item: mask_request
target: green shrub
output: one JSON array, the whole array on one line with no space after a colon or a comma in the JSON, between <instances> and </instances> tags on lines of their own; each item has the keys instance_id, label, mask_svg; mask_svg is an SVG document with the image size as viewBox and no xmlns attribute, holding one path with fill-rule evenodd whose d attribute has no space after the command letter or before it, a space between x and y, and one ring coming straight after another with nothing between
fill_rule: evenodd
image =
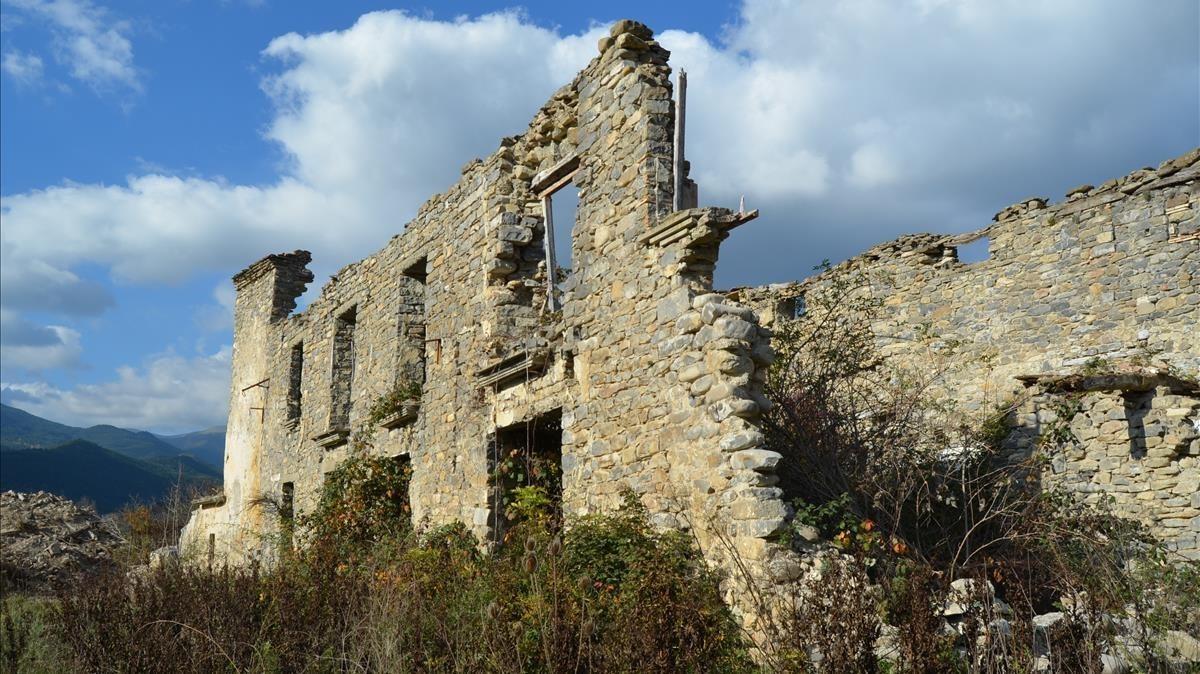
<instances>
[{"instance_id":1,"label":"green shrub","mask_svg":"<svg viewBox=\"0 0 1200 674\"><path fill-rule=\"evenodd\" d=\"M314 511L298 518L298 527L308 535L307 543L312 553L326 555L340 560L364 554L376 543L407 535L411 529L411 512L408 493L412 473L410 465L393 459L360 455L348 459L335 470L326 475L320 499Z\"/></svg>"},{"instance_id":2,"label":"green shrub","mask_svg":"<svg viewBox=\"0 0 1200 674\"><path fill-rule=\"evenodd\" d=\"M631 498L629 506L611 515L584 518L563 537L545 520L530 519L517 524L510 544L488 555L462 524L446 525L414 537L391 527L350 527L361 540L351 555L301 554L288 557L269 570L166 568L129 580L115 574L62 595L63 634L70 651L86 671L193 672L342 672L569 672L580 671L725 672L749 670L748 646L733 616L721 600L718 581L689 539L678 533L655 533ZM340 523L350 503L363 498L369 461L359 461L340 477L341 491L330 491L320 512ZM365 491L390 503L387 489L372 488Z\"/></svg>"},{"instance_id":3,"label":"green shrub","mask_svg":"<svg viewBox=\"0 0 1200 674\"><path fill-rule=\"evenodd\" d=\"M368 414L369 422L373 425L377 424L392 414L400 410L402 405L411 401L419 401L422 390L421 384L411 380L400 380L392 389L375 400L369 409Z\"/></svg>"},{"instance_id":4,"label":"green shrub","mask_svg":"<svg viewBox=\"0 0 1200 674\"><path fill-rule=\"evenodd\" d=\"M68 649L63 645L58 603L50 598L12 594L7 594L0 605L0 671L25 674L66 672L74 669Z\"/></svg>"}]
</instances>

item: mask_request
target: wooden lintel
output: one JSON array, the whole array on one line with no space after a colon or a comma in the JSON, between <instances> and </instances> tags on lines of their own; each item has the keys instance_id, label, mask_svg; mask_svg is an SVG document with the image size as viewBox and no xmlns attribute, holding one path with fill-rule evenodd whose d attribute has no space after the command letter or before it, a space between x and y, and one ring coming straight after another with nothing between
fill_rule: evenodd
<instances>
[{"instance_id":1,"label":"wooden lintel","mask_svg":"<svg viewBox=\"0 0 1200 674\"><path fill-rule=\"evenodd\" d=\"M532 370L539 370L544 367L549 360L548 353L543 348L538 350L521 352L487 367L477 372L477 379L479 387L486 387L502 383L523 375Z\"/></svg>"},{"instance_id":2,"label":"wooden lintel","mask_svg":"<svg viewBox=\"0 0 1200 674\"><path fill-rule=\"evenodd\" d=\"M554 182L542 188L538 194L539 198L545 198L550 196L571 181L579 171L578 166L575 169L559 178Z\"/></svg>"},{"instance_id":3,"label":"wooden lintel","mask_svg":"<svg viewBox=\"0 0 1200 674\"><path fill-rule=\"evenodd\" d=\"M1200 383L1193 380L1154 370L1133 370L1095 373L1041 374L1021 375L1014 377L1028 387L1037 386L1047 391L1070 392L1088 392L1121 391L1139 392L1151 390L1160 386L1191 394L1200 393Z\"/></svg>"},{"instance_id":4,"label":"wooden lintel","mask_svg":"<svg viewBox=\"0 0 1200 674\"><path fill-rule=\"evenodd\" d=\"M539 196L543 196L557 187L553 187L556 183L560 187L564 176L571 176L578 168L580 159L577 153L567 157L548 169L536 175L531 182L531 190Z\"/></svg>"}]
</instances>

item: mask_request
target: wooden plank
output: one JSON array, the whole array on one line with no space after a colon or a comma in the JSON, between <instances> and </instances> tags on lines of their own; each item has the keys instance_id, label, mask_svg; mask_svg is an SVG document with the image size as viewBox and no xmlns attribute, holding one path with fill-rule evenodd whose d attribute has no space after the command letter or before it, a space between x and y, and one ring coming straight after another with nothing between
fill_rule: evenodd
<instances>
[{"instance_id":1,"label":"wooden plank","mask_svg":"<svg viewBox=\"0 0 1200 674\"><path fill-rule=\"evenodd\" d=\"M536 175L531 182L531 190L540 196L546 192L547 188L559 182L563 177L573 173L578 170L580 158L576 153L565 158L548 169Z\"/></svg>"},{"instance_id":2,"label":"wooden plank","mask_svg":"<svg viewBox=\"0 0 1200 674\"><path fill-rule=\"evenodd\" d=\"M674 175L673 186L673 210L677 212L683 210L683 198L685 154L685 122L687 75L685 70L681 68L678 75L675 116L673 171Z\"/></svg>"}]
</instances>

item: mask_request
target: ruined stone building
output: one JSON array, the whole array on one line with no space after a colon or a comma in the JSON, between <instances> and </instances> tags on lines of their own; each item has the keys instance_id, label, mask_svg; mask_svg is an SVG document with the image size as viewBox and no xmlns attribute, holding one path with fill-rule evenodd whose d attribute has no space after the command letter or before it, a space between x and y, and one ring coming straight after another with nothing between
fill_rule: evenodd
<instances>
[{"instance_id":1,"label":"ruined stone building","mask_svg":"<svg viewBox=\"0 0 1200 674\"><path fill-rule=\"evenodd\" d=\"M311 276L307 251L267 256L236 275L235 337L223 493L198 502L183 536L184 551L227 562L270 557L281 514L258 505L265 498L284 505L285 517L311 510L326 475L354 452L353 434L376 425L369 452L407 462L412 471L410 498L414 523L465 522L481 540L494 540L504 526L490 473L506 451L532 443L562 469L561 506L566 517L615 508L625 488L637 493L658 526L690 528L712 562L721 565L730 546L769 578L795 577L801 562L771 539L789 515L773 473L781 455L766 449L757 418L766 405L761 386L772 356L765 322L788 318L749 308L764 290L741 290L745 305L711 287L720 242L757 214L695 206L698 193L676 148L676 109L666 52L642 24L622 20L600 44L600 54L540 109L523 135L505 138L491 156L467 164L458 183L426 202L413 220L378 252L339 271L304 312L293 311ZM989 226L966 237L915 236L880 246L846 264L887 266L900 280L886 305L913 326L924 320L996 353L995 367L962 385L970 390L1022 388L1019 376L1053 394L1051 376L1095 356L1117 356L1149 346L1193 378L1200 363L1200 266L1198 154L1073 194L1057 205L1036 198L1003 210ZM1091 383L1080 421L1080 451L1060 459L1054 469L1081 493L1117 495L1133 513L1168 528L1181 550L1200 554L1198 397L1186 378L1147 378ZM553 259L554 198L570 187L579 191L569 259ZM955 248L973 236L989 238L989 260L968 264L958 261ZM371 425L371 407L399 385L413 399Z\"/></svg>"},{"instance_id":2,"label":"ruined stone building","mask_svg":"<svg viewBox=\"0 0 1200 674\"><path fill-rule=\"evenodd\" d=\"M1050 456L1051 468L1044 481L1062 486L1091 504L1110 499L1116 513L1143 521L1170 546L1191 559L1200 559L1200 278L1200 149L1098 186L1085 185L1072 189L1060 204L1034 197L999 211L990 225L964 235L910 235L877 246L830 271L868 276L884 309L873 328L886 355L915 366L942 367L930 349L944 342L955 342L954 358L970 365L946 368L941 387L966 407L1017 402L1018 408L1008 442L1015 456L1028 456L1049 424L1063 423L1071 432L1066 451ZM732 291L730 296L754 306L765 325L794 314L806 291L824 282L825 274L798 282ZM968 245L979 252L967 263L958 258Z\"/></svg>"}]
</instances>

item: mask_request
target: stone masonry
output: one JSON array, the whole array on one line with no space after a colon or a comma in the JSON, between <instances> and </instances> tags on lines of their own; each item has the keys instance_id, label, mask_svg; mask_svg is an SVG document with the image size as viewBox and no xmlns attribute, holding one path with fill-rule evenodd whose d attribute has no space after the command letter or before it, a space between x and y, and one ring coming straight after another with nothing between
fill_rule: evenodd
<instances>
[{"instance_id":1,"label":"stone masonry","mask_svg":"<svg viewBox=\"0 0 1200 674\"><path fill-rule=\"evenodd\" d=\"M538 112L523 135L503 139L492 156L467 163L457 184L426 202L415 218L379 252L336 273L305 312L290 313L311 276L307 251L268 256L236 276L235 340L223 494L198 502L181 542L187 554L219 563L271 559L280 517L263 503L290 501L297 515L314 507L325 475L347 458L374 402L402 382L422 383L416 413L383 420L368 452L406 458L413 470L410 495L414 523L433 525L462 520L484 541L497 537L495 488L488 483L505 431L555 417L561 425L562 507L567 516L614 508L627 488L639 495L658 525L693 528L715 558L731 545L758 560L773 554L765 537L781 528L787 513L771 473L780 455L765 450L755 419L766 403L761 393L770 340L752 312L711 291L718 244L735 227L757 215L716 208L673 209L673 104L668 55L644 25L622 20L599 45L600 54ZM578 188L579 200L566 277L548 281L544 196L569 181ZM694 198L695 184L682 181L687 194Z\"/></svg>"},{"instance_id":2,"label":"stone masonry","mask_svg":"<svg viewBox=\"0 0 1200 674\"><path fill-rule=\"evenodd\" d=\"M973 365L948 369L940 387L966 411L986 412L1004 403L1020 401L1010 442L1019 455L1035 451L1047 424L1056 423L1070 403L1072 439L1051 454L1047 482L1059 484L1090 502L1113 498L1115 512L1142 520L1183 555L1200 559L1200 399L1195 382L1200 374L1200 149L1101 185L1075 187L1059 204L1032 197L998 212L989 226L963 235L912 234L875 247L825 273L800 282L731 291L731 295L756 308L765 325L785 319L805 294L837 273L860 273L885 307L873 328L885 353L915 367L940 368L937 343L957 343L953 358ZM958 249L974 241L987 241L987 259L961 262Z\"/></svg>"},{"instance_id":3,"label":"stone masonry","mask_svg":"<svg viewBox=\"0 0 1200 674\"><path fill-rule=\"evenodd\" d=\"M657 525L691 529L710 561L738 576L729 555L735 551L755 575L775 582L797 578L805 560L771 541L789 517L774 472L781 455L765 448L757 417L769 406L761 387L773 352L756 312L711 288L719 243L756 214L693 206L697 187L683 178L684 209L673 209L674 100L667 55L646 26L626 19L599 43L599 55L540 109L523 135L505 138L490 156L467 163L457 184L426 202L412 221L377 253L338 271L306 310L294 314L295 300L312 280L307 251L267 256L234 277L237 293L224 491L197 503L181 540L185 554L223 564L272 559L281 516L263 503L290 503L296 514L310 511L318 500L324 476L357 450L353 437L368 429L371 406L399 385L421 387L411 403L377 423L368 452L410 463L412 520L420 526L463 521L485 542L498 537L497 492L488 479L511 432L553 419L561 450L563 513L569 517L615 508L628 488L642 500ZM1047 371L1067 359L1124 348L1140 328L1194 369L1199 351L1193 324L1197 311L1196 168L1194 154L1173 177L1149 173L1050 209L1039 199L1009 210L991 228L994 260L973 271L954 261L949 238L908 239L874 255L910 270L910 292L896 297L895 311L953 321L1013 356L994 378ZM580 196L571 239L571 260L548 266L546 214L556 188L575 185ZM736 578L727 589L732 603L741 605Z\"/></svg>"}]
</instances>

